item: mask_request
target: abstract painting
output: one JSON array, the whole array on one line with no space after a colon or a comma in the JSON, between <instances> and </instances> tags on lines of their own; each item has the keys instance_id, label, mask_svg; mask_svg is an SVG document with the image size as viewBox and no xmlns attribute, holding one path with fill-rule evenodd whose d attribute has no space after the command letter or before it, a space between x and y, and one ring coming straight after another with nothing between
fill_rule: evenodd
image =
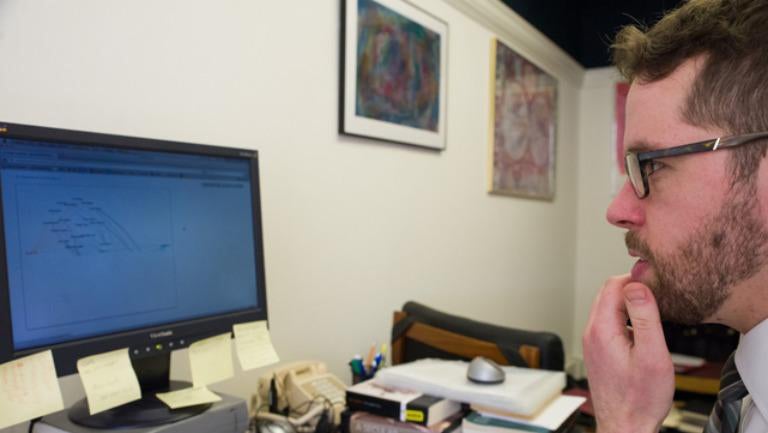
<instances>
[{"instance_id":1,"label":"abstract painting","mask_svg":"<svg viewBox=\"0 0 768 433\"><path fill-rule=\"evenodd\" d=\"M344 7L344 22L341 106L340 131L347 134L441 149L445 148L445 92L447 25L404 0L346 0Z\"/></svg>"},{"instance_id":2,"label":"abstract painting","mask_svg":"<svg viewBox=\"0 0 768 433\"><path fill-rule=\"evenodd\" d=\"M492 42L492 64L491 109L492 115L490 189L491 193L543 199L553 199L555 186L555 138L557 110L556 101L558 84L554 78L498 40Z\"/></svg>"}]
</instances>

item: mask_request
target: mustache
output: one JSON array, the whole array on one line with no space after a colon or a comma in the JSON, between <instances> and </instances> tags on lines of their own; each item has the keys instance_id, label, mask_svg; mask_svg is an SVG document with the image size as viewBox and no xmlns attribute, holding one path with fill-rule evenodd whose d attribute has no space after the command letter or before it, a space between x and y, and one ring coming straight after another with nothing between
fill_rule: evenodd
<instances>
[{"instance_id":1,"label":"mustache","mask_svg":"<svg viewBox=\"0 0 768 433\"><path fill-rule=\"evenodd\" d=\"M625 244L628 250L632 250L636 252L643 257L646 261L653 262L654 260L653 254L650 248L646 242L641 239L635 232L628 231L625 235Z\"/></svg>"}]
</instances>

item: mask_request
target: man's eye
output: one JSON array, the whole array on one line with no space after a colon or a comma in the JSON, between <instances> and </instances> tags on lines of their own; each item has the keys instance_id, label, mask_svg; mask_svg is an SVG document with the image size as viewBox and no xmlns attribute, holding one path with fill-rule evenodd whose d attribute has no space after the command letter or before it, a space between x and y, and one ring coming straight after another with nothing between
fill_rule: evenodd
<instances>
[{"instance_id":1,"label":"man's eye","mask_svg":"<svg viewBox=\"0 0 768 433\"><path fill-rule=\"evenodd\" d=\"M666 165L661 162L654 160L652 160L647 163L645 167L646 175L650 175L659 170L665 167L665 166Z\"/></svg>"}]
</instances>

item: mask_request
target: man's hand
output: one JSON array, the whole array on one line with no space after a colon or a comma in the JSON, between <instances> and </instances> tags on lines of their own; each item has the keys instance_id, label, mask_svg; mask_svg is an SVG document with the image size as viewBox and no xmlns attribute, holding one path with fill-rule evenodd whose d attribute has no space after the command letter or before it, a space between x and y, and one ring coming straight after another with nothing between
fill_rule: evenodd
<instances>
[{"instance_id":1,"label":"man's hand","mask_svg":"<svg viewBox=\"0 0 768 433\"><path fill-rule=\"evenodd\" d=\"M583 335L584 358L598 429L602 433L657 432L671 406L674 390L674 368L664 338L657 305L650 289L641 283L631 282L629 275L610 278L605 284L593 304L589 320ZM632 331L626 327L628 317L632 324Z\"/></svg>"}]
</instances>

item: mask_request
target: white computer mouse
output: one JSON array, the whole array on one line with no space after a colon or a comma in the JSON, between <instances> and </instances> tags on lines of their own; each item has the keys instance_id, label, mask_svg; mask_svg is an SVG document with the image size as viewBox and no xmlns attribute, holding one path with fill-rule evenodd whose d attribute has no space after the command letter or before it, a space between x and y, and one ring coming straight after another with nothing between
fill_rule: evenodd
<instances>
[{"instance_id":1,"label":"white computer mouse","mask_svg":"<svg viewBox=\"0 0 768 433\"><path fill-rule=\"evenodd\" d=\"M474 383L483 384L499 384L505 381L505 373L498 364L491 360L480 356L473 359L469 364L467 371L467 378Z\"/></svg>"}]
</instances>

